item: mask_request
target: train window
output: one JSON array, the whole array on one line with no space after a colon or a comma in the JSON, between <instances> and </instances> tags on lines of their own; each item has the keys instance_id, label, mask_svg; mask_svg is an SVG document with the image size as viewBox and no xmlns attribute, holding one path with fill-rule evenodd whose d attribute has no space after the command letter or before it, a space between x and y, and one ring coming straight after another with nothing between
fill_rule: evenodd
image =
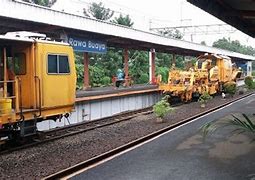
<instances>
[{"instance_id":1,"label":"train window","mask_svg":"<svg viewBox=\"0 0 255 180\"><path fill-rule=\"evenodd\" d=\"M48 55L48 73L51 74L65 74L70 73L70 69L69 65L68 56L62 55Z\"/></svg>"},{"instance_id":2,"label":"train window","mask_svg":"<svg viewBox=\"0 0 255 180\"><path fill-rule=\"evenodd\" d=\"M70 73L69 65L68 61L68 57L66 56L64 56L60 55L59 58L59 73Z\"/></svg>"},{"instance_id":3,"label":"train window","mask_svg":"<svg viewBox=\"0 0 255 180\"><path fill-rule=\"evenodd\" d=\"M17 75L25 75L26 73L26 57L25 53L15 53L14 56L13 60L14 58L13 64L14 62L14 73Z\"/></svg>"},{"instance_id":4,"label":"train window","mask_svg":"<svg viewBox=\"0 0 255 180\"><path fill-rule=\"evenodd\" d=\"M48 73L53 73L54 74L58 73L57 60L57 55L48 55Z\"/></svg>"}]
</instances>

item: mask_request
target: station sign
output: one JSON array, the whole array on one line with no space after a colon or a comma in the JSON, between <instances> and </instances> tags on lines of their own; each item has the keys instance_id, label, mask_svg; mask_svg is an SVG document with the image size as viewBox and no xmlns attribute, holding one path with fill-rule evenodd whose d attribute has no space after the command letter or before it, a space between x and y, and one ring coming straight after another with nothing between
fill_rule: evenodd
<instances>
[{"instance_id":1,"label":"station sign","mask_svg":"<svg viewBox=\"0 0 255 180\"><path fill-rule=\"evenodd\" d=\"M68 39L68 43L73 47L74 51L80 52L84 52L101 53L106 53L107 51L107 49L106 42L94 40L92 39L85 39L74 37L69 37Z\"/></svg>"}]
</instances>

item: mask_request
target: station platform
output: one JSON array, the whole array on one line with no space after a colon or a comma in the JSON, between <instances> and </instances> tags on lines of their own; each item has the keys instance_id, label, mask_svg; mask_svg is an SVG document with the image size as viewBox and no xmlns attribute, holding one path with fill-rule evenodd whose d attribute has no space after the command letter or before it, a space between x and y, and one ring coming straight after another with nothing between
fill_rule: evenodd
<instances>
[{"instance_id":1,"label":"station platform","mask_svg":"<svg viewBox=\"0 0 255 180\"><path fill-rule=\"evenodd\" d=\"M76 101L75 108L70 117L68 122L65 118L62 122L48 121L44 121L37 124L39 130L47 130L58 127L62 127L67 125L89 121L97 120L103 118L108 117L125 112L137 110L150 107L152 106L160 100L162 96L162 91L158 91L158 86L156 85L144 84L146 85L135 85L128 87L122 87L117 88L113 86L106 87L92 88L88 90L81 90L76 92ZM238 87L244 84L243 80L238 81Z\"/></svg>"},{"instance_id":2,"label":"station platform","mask_svg":"<svg viewBox=\"0 0 255 180\"><path fill-rule=\"evenodd\" d=\"M77 91L76 95L76 99L75 108L71 115L69 119L64 119L61 121L44 121L37 124L38 130L42 131L52 129L57 127L61 127L72 124L81 123L81 122L97 120L102 118L109 117L125 112L143 109L143 108L147 108L152 106L161 99L161 93L158 89L158 85L151 85L135 85L128 87L122 87L116 88L112 86L108 87L92 88L88 90Z\"/></svg>"},{"instance_id":3,"label":"station platform","mask_svg":"<svg viewBox=\"0 0 255 180\"><path fill-rule=\"evenodd\" d=\"M87 90L78 90L76 93L76 102L78 101L91 100L100 99L109 97L120 96L136 94L140 93L155 92L159 91L158 89L158 85L153 85L147 84L145 85L135 85L127 87L119 87L119 88L112 86L105 87L101 87L91 88Z\"/></svg>"},{"instance_id":4,"label":"station platform","mask_svg":"<svg viewBox=\"0 0 255 180\"><path fill-rule=\"evenodd\" d=\"M244 113L253 114L255 105L255 94L238 102L231 104L224 108L197 119L197 120L170 131L153 140L128 151L123 154L119 154L112 159L98 164L93 167L70 178L72 180L92 179L95 180L118 180L122 179L131 180L168 180L172 179L191 180L214 180L218 179L231 180L254 179L255 155L254 157L255 146L250 137L244 134L234 135L230 133L234 130L230 128L218 131L213 135L204 140L199 130L201 126L207 122L225 118L232 113Z\"/></svg>"},{"instance_id":5,"label":"station platform","mask_svg":"<svg viewBox=\"0 0 255 180\"><path fill-rule=\"evenodd\" d=\"M136 94L142 93L140 94L151 92L159 92L158 85L144 84L142 85L133 85L128 87L124 87L122 86L118 88L113 86L101 87L94 87L87 90L80 90L76 91L76 102L90 100L102 99L105 98L112 97L117 96L115 97L122 96ZM237 85L240 86L244 85L244 79L238 79L237 81Z\"/></svg>"}]
</instances>

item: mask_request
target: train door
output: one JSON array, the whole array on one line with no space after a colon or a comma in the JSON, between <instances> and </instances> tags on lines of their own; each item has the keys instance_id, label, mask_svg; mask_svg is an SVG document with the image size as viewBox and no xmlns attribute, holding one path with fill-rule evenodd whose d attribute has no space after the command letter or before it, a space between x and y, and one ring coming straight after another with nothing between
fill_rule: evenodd
<instances>
[{"instance_id":1,"label":"train door","mask_svg":"<svg viewBox=\"0 0 255 180\"><path fill-rule=\"evenodd\" d=\"M48 44L38 43L37 49L40 56L41 68L37 69L41 69L42 89L42 108L60 109L62 107L73 106L75 98L75 88L76 82L75 69L73 57L73 52L71 47L64 45L52 44Z\"/></svg>"},{"instance_id":2,"label":"train door","mask_svg":"<svg viewBox=\"0 0 255 180\"><path fill-rule=\"evenodd\" d=\"M16 109L18 101L17 96L17 90L18 92L17 85L16 76L14 70L15 72L14 59L13 46L8 43L6 45L3 43L2 42L0 49L0 97L7 100L6 101L6 102L11 101L11 103L12 109Z\"/></svg>"},{"instance_id":3,"label":"train door","mask_svg":"<svg viewBox=\"0 0 255 180\"><path fill-rule=\"evenodd\" d=\"M31 110L36 108L35 100L35 96L34 89L35 91L34 85L35 87L34 72L34 68L33 63L34 65L33 50L32 46L31 44L23 45L25 44L22 45L13 47L12 58L12 66L14 74L19 81L19 91L21 98L20 99L22 107L25 110Z\"/></svg>"}]
</instances>

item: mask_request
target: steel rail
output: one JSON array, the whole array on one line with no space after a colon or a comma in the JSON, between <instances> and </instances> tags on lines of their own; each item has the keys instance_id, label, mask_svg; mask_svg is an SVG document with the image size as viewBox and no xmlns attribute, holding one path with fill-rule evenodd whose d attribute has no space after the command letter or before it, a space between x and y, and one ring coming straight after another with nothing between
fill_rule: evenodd
<instances>
[{"instance_id":1,"label":"steel rail","mask_svg":"<svg viewBox=\"0 0 255 180\"><path fill-rule=\"evenodd\" d=\"M27 148L51 141L77 134L92 130L98 128L106 126L109 126L113 124L128 120L136 116L141 115L138 113L147 114L152 113L151 108L151 107L141 109L132 111L125 112L111 116L112 117L106 117L91 121L87 122L83 122L74 124L71 124L71 125L53 129L48 131L38 132L43 136L48 138L43 140L41 139L43 138L36 139L35 141L27 143L27 144L17 146L9 148L0 149L0 155L4 154L9 153ZM118 121L114 122L109 122L102 125L97 125L94 127L77 130L82 126L99 123L99 124L105 121L109 121L115 119ZM184 103L175 103L170 106L174 107L182 105ZM53 135L63 131L61 132L68 131L70 132L64 134L58 135L59 136ZM127 118L128 114L136 114L129 117L128 116ZM74 128L78 128L74 130L71 129ZM127 116L125 117L123 119L123 116ZM122 117L119 119L116 118Z\"/></svg>"},{"instance_id":2,"label":"steel rail","mask_svg":"<svg viewBox=\"0 0 255 180\"><path fill-rule=\"evenodd\" d=\"M4 154L9 153L27 148L41 144L59 139L70 136L82 133L96 129L115 124L125 121L127 121L135 117L140 115L144 115L152 113L151 107L142 109L139 110L131 111L119 114L109 117L103 118L88 122L85 122L68 126L55 129L43 132L41 132L43 137L42 140L38 139L30 143L29 143L19 146L13 148L9 148L0 152L0 155ZM88 126L89 127L84 127L84 126Z\"/></svg>"},{"instance_id":3,"label":"steel rail","mask_svg":"<svg viewBox=\"0 0 255 180\"><path fill-rule=\"evenodd\" d=\"M39 132L36 136L39 134L39 138L35 137L33 141L27 142L26 144L22 145L15 146L10 148L5 148L4 150L0 150L0 155L6 154L9 153L27 148L41 144L60 139L66 137L71 136L89 131L100 128L108 126L129 120L140 115L144 115L153 113L152 108L153 107L149 107L141 109L132 111L125 112L111 116L112 117L106 117L91 121L87 122L84 122L73 124L66 126L57 128L50 130ZM174 107L182 105L182 103L178 103L173 105L171 106ZM34 138L32 137L27 137L30 138ZM86 126L88 127L83 127Z\"/></svg>"}]
</instances>

